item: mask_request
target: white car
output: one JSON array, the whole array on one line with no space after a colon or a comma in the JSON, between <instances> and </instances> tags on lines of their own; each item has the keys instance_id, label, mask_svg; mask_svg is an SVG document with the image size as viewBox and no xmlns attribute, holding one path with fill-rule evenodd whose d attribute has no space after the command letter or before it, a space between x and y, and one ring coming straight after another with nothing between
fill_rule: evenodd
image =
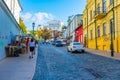
<instances>
[{"instance_id":1,"label":"white car","mask_svg":"<svg viewBox=\"0 0 120 80\"><path fill-rule=\"evenodd\" d=\"M70 44L67 48L68 53L69 52L73 52L77 51L80 52L84 52L85 51L84 48L83 44L82 44L79 42L74 42L70 43Z\"/></svg>"}]
</instances>

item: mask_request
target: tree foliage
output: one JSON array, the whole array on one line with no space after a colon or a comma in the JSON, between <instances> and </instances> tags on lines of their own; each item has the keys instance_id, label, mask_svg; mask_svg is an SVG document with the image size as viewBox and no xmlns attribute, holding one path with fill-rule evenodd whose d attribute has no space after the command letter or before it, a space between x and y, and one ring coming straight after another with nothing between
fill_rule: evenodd
<instances>
[{"instance_id":1,"label":"tree foliage","mask_svg":"<svg viewBox=\"0 0 120 80\"><path fill-rule=\"evenodd\" d=\"M59 35L59 31L55 30L54 31L54 36L56 40Z\"/></svg>"},{"instance_id":2,"label":"tree foliage","mask_svg":"<svg viewBox=\"0 0 120 80\"><path fill-rule=\"evenodd\" d=\"M37 31L37 34L40 39L40 37L41 35L44 40L51 39L51 37L50 30L49 30L46 28L42 29L41 29Z\"/></svg>"},{"instance_id":3,"label":"tree foliage","mask_svg":"<svg viewBox=\"0 0 120 80\"><path fill-rule=\"evenodd\" d=\"M21 23L19 23L21 30L22 28L22 32L25 34L27 34L27 30L26 26L21 18L20 18L19 22Z\"/></svg>"},{"instance_id":4,"label":"tree foliage","mask_svg":"<svg viewBox=\"0 0 120 80\"><path fill-rule=\"evenodd\" d=\"M44 30L40 29L37 31L37 35L40 40L40 36L42 36L43 31Z\"/></svg>"},{"instance_id":5,"label":"tree foliage","mask_svg":"<svg viewBox=\"0 0 120 80\"><path fill-rule=\"evenodd\" d=\"M33 30L30 30L29 33L31 34L35 36L35 34L36 36L38 32L34 30L34 34L33 34Z\"/></svg>"}]
</instances>

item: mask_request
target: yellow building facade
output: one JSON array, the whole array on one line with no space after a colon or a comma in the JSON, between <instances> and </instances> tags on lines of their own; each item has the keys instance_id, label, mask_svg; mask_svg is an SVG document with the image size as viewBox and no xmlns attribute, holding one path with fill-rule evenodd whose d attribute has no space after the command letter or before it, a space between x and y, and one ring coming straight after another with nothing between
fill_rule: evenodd
<instances>
[{"instance_id":1,"label":"yellow building facade","mask_svg":"<svg viewBox=\"0 0 120 80\"><path fill-rule=\"evenodd\" d=\"M113 44L114 53L115 52L120 52L120 0L87 0L87 4L85 9L83 13L83 29L84 43L86 46L86 47L94 49L103 50L110 52L111 50L111 44Z\"/></svg>"}]
</instances>

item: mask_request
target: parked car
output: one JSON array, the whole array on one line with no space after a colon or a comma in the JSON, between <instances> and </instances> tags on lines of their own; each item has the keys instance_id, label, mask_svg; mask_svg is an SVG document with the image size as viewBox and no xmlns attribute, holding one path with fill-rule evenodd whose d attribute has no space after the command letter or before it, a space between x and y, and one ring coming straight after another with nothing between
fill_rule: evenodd
<instances>
[{"instance_id":1,"label":"parked car","mask_svg":"<svg viewBox=\"0 0 120 80\"><path fill-rule=\"evenodd\" d=\"M50 40L50 44L55 45L55 41L53 39L51 42Z\"/></svg>"},{"instance_id":2,"label":"parked car","mask_svg":"<svg viewBox=\"0 0 120 80\"><path fill-rule=\"evenodd\" d=\"M67 46L67 51L69 52L73 52L77 51L80 52L84 52L85 51L84 48L83 44L82 44L79 42L71 42L69 46Z\"/></svg>"},{"instance_id":3,"label":"parked car","mask_svg":"<svg viewBox=\"0 0 120 80\"><path fill-rule=\"evenodd\" d=\"M67 43L67 40L63 40L62 43L65 47Z\"/></svg>"},{"instance_id":4,"label":"parked car","mask_svg":"<svg viewBox=\"0 0 120 80\"><path fill-rule=\"evenodd\" d=\"M55 46L63 46L62 41L58 40L55 41Z\"/></svg>"}]
</instances>

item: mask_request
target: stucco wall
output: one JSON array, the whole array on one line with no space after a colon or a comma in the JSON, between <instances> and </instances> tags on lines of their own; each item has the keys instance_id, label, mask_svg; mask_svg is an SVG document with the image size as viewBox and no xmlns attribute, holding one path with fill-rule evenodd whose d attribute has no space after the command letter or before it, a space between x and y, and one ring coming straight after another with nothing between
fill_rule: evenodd
<instances>
[{"instance_id":1,"label":"stucco wall","mask_svg":"<svg viewBox=\"0 0 120 80\"><path fill-rule=\"evenodd\" d=\"M12 21L16 19L12 19L7 12L9 11L6 11L4 7L3 6L3 2L2 4L0 0L0 60L6 57L5 50L5 46L8 45L9 41L10 43L10 33L11 31L13 35L19 34L19 30L17 25L16 25L15 21Z\"/></svg>"}]
</instances>

